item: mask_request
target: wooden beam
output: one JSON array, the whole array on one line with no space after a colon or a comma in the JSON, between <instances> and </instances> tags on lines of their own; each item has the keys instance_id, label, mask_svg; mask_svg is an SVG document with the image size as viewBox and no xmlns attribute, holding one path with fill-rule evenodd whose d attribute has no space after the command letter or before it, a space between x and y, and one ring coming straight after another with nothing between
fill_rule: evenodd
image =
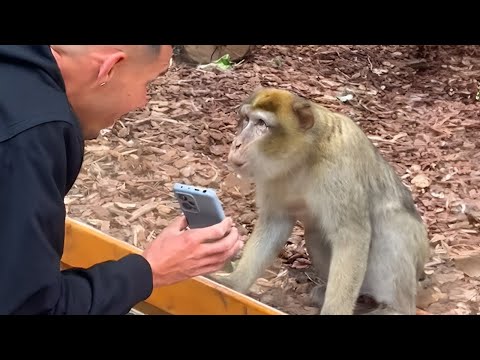
<instances>
[{"instance_id":1,"label":"wooden beam","mask_svg":"<svg viewBox=\"0 0 480 360\"><path fill-rule=\"evenodd\" d=\"M285 313L203 277L198 277L154 290L150 297L136 307L140 311L145 314L202 315L286 315ZM130 253L141 253L141 249L106 234L88 225L67 217L66 226L64 254L62 258L62 268L77 267L86 268L103 261L116 260Z\"/></svg>"},{"instance_id":2,"label":"wooden beam","mask_svg":"<svg viewBox=\"0 0 480 360\"><path fill-rule=\"evenodd\" d=\"M142 313L156 315L164 314L183 315L208 315L212 314L219 315L288 315L283 312L203 277L197 277L179 283L154 290L151 296L143 302L134 307ZM86 268L103 261L116 260L130 253L141 253L140 249L132 245L108 235L90 226L67 217L66 222L66 228L64 254L62 258L62 268L79 267ZM429 313L423 310L417 309L417 315L428 315Z\"/></svg>"}]
</instances>

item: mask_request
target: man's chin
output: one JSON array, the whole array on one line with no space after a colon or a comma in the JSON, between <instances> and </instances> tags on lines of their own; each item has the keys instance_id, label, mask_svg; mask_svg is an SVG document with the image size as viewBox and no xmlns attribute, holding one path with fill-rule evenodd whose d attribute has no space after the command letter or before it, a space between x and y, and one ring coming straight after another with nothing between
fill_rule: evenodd
<instances>
[{"instance_id":1,"label":"man's chin","mask_svg":"<svg viewBox=\"0 0 480 360\"><path fill-rule=\"evenodd\" d=\"M112 129L116 121L112 121L111 120L110 125L106 125L104 128L95 130L91 129L89 131L85 132L84 136L85 140L93 140L99 138L100 136L104 136L109 133Z\"/></svg>"},{"instance_id":2,"label":"man's chin","mask_svg":"<svg viewBox=\"0 0 480 360\"><path fill-rule=\"evenodd\" d=\"M102 130L96 131L90 130L88 131L84 131L83 134L84 140L94 140L98 138L99 138L100 135L103 135Z\"/></svg>"}]
</instances>

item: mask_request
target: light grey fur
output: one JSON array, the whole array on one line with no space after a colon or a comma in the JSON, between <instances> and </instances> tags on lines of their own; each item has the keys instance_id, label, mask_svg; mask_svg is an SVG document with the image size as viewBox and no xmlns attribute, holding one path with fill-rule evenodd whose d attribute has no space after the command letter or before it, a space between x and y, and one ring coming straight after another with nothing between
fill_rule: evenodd
<instances>
[{"instance_id":1,"label":"light grey fur","mask_svg":"<svg viewBox=\"0 0 480 360\"><path fill-rule=\"evenodd\" d=\"M306 247L319 277L328 284L323 290L316 289L313 295L321 306L320 314L353 314L357 298L361 295L369 295L382 305L374 314L415 314L417 281L422 278L424 265L429 255L429 246L426 229L415 207L410 193L399 178L358 126L348 117L330 112L314 103L309 103L315 114L315 124L305 135L305 149L300 162L296 153L287 151L278 155L282 160L268 158L258 150L259 139L252 139L252 133L237 135L249 139L248 150L243 155L249 163L238 172L252 176L256 186L259 220L250 239L246 243L241 260L231 274L210 276L215 280L241 292L247 292L253 283L273 261L287 241L296 220L301 221L304 227ZM239 151L238 144L231 152ZM272 170L271 164L275 164L276 170Z\"/></svg>"}]
</instances>

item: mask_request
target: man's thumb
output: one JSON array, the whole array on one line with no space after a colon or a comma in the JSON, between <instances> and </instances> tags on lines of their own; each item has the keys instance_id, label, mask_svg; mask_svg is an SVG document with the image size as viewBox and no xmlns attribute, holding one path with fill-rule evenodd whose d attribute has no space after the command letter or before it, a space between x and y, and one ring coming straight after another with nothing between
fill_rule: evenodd
<instances>
[{"instance_id":1,"label":"man's thumb","mask_svg":"<svg viewBox=\"0 0 480 360\"><path fill-rule=\"evenodd\" d=\"M180 215L174 219L171 225L175 230L182 231L188 226L188 223L185 216L184 215Z\"/></svg>"}]
</instances>

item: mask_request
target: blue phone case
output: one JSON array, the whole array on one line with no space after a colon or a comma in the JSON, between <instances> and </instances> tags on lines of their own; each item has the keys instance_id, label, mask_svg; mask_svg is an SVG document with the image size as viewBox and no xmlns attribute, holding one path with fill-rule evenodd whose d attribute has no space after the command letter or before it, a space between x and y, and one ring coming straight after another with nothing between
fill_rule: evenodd
<instances>
[{"instance_id":1,"label":"blue phone case","mask_svg":"<svg viewBox=\"0 0 480 360\"><path fill-rule=\"evenodd\" d=\"M214 190L207 188L198 187L179 183L175 183L173 189L176 198L180 205L180 207L186 218L190 228L201 228L214 225L222 221L225 217L222 205Z\"/></svg>"}]
</instances>

